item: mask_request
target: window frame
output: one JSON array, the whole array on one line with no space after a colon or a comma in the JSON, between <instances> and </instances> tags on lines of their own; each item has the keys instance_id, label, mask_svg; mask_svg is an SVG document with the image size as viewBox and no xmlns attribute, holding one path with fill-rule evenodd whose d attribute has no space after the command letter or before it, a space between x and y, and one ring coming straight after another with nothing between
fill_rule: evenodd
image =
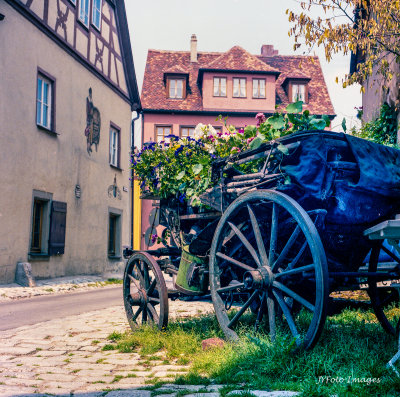
<instances>
[{"instance_id":1,"label":"window frame","mask_svg":"<svg viewBox=\"0 0 400 397\"><path fill-rule=\"evenodd\" d=\"M30 230L30 235L28 251L28 259L33 259L39 257L49 257L49 246L50 224L51 205L52 199L52 193L45 192L36 190L33 190L32 199L31 219ZM35 218L35 205L38 201L42 203L40 218L39 235L39 242L38 246L34 246Z\"/></svg>"},{"instance_id":2,"label":"window frame","mask_svg":"<svg viewBox=\"0 0 400 397\"><path fill-rule=\"evenodd\" d=\"M91 7L91 1L89 0L79 0L78 13L78 21L84 26L88 29L90 25ZM87 4L87 15L87 23L85 23L85 20L81 18L83 8L82 6L83 4Z\"/></svg>"},{"instance_id":3,"label":"window frame","mask_svg":"<svg viewBox=\"0 0 400 397\"><path fill-rule=\"evenodd\" d=\"M92 0L92 6L91 19L91 23L94 27L96 29L100 32L101 31L102 15L102 0ZM98 8L99 16L99 26L96 25L95 20L95 11L97 10L96 6L96 2L99 2L99 10Z\"/></svg>"},{"instance_id":4,"label":"window frame","mask_svg":"<svg viewBox=\"0 0 400 397\"><path fill-rule=\"evenodd\" d=\"M36 103L35 122L38 128L43 129L50 132L55 132L56 125L55 121L56 109L55 105L56 101L56 79L48 73L42 69L38 67L36 77ZM42 79L42 82L48 82L49 88L48 95L49 99L47 103L48 113L47 111L48 124L46 125L43 124L43 113L41 107L40 114L40 120L38 120L39 89L39 79ZM41 104L43 104L43 85L41 88Z\"/></svg>"},{"instance_id":5,"label":"window frame","mask_svg":"<svg viewBox=\"0 0 400 397\"><path fill-rule=\"evenodd\" d=\"M309 94L308 83L307 81L303 81L299 80L300 81L291 81L289 84L289 90L288 94L289 102L292 103L296 102L296 100L294 100L293 95L294 93L293 86L304 86L304 99L303 103L307 103L309 102L308 99Z\"/></svg>"},{"instance_id":6,"label":"window frame","mask_svg":"<svg viewBox=\"0 0 400 397\"><path fill-rule=\"evenodd\" d=\"M169 128L170 130L169 134L166 135L174 134L173 133L173 125L163 124L155 124L154 127L154 142L158 143L162 141L166 142L165 141L165 128ZM159 141L158 138L159 137L158 132L158 128L162 128L163 130L163 135L161 136L164 138Z\"/></svg>"},{"instance_id":7,"label":"window frame","mask_svg":"<svg viewBox=\"0 0 400 397\"><path fill-rule=\"evenodd\" d=\"M167 77L166 87L167 93L167 98L170 99L181 100L186 98L186 78L179 76L177 76L171 75ZM170 94L170 88L171 82L172 80L177 81L182 81L182 97L171 97ZM177 91L177 89L174 90Z\"/></svg>"},{"instance_id":8,"label":"window frame","mask_svg":"<svg viewBox=\"0 0 400 397\"><path fill-rule=\"evenodd\" d=\"M227 77L225 76L213 76L213 97L227 97ZM223 78L225 81L225 95L219 95L221 94L215 95L215 80L218 79L219 81L219 93L222 91L220 90L221 86L220 82Z\"/></svg>"},{"instance_id":9,"label":"window frame","mask_svg":"<svg viewBox=\"0 0 400 397\"><path fill-rule=\"evenodd\" d=\"M247 78L245 77L233 77L232 80L232 97L235 98L247 98ZM239 95L234 95L235 84L235 80L239 80ZM241 95L241 81L245 80L244 90L244 96Z\"/></svg>"},{"instance_id":10,"label":"window frame","mask_svg":"<svg viewBox=\"0 0 400 397\"><path fill-rule=\"evenodd\" d=\"M113 260L117 260L121 259L122 242L121 238L122 226L122 219L123 211L119 209L110 207L108 209L108 216L107 239L107 257ZM110 243L113 242L113 250L110 250ZM112 231L111 229L112 221L114 223L114 227ZM113 232L113 240L110 239L111 232Z\"/></svg>"},{"instance_id":11,"label":"window frame","mask_svg":"<svg viewBox=\"0 0 400 397\"><path fill-rule=\"evenodd\" d=\"M187 138L189 135L192 139L194 136L194 134L195 126L185 125L181 125L180 128L180 132L179 134L180 138ZM184 130L185 129L189 130L188 131L188 135L182 135L182 130ZM193 135L190 135L190 130L193 129Z\"/></svg>"},{"instance_id":12,"label":"window frame","mask_svg":"<svg viewBox=\"0 0 400 397\"><path fill-rule=\"evenodd\" d=\"M109 165L114 168L121 169L121 158L120 160L121 152L121 129L115 124L111 122L110 124L109 131ZM116 165L112 160L112 143L111 138L114 132L117 136L116 145L117 143L116 152L116 157L115 155Z\"/></svg>"},{"instance_id":13,"label":"window frame","mask_svg":"<svg viewBox=\"0 0 400 397\"><path fill-rule=\"evenodd\" d=\"M266 79L264 78L253 78L252 81L252 98L255 99L266 99ZM260 96L260 81L263 81L264 83L264 96ZM257 85L258 89L257 91L258 95L256 96L254 96L254 82L257 81Z\"/></svg>"}]
</instances>

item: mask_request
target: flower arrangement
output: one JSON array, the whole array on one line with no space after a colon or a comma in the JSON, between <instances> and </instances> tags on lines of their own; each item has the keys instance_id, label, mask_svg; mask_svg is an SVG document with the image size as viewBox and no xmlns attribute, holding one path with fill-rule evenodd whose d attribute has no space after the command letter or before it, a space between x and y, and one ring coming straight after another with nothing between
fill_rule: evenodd
<instances>
[{"instance_id":1,"label":"flower arrangement","mask_svg":"<svg viewBox=\"0 0 400 397\"><path fill-rule=\"evenodd\" d=\"M187 202L193 206L201 206L199 195L212 186L211 177L211 164L214 159L228 157L249 149L255 149L263 143L300 130L323 129L331 124L329 119L326 115L321 119L310 115L308 110L302 111L302 101L288 105L285 114L277 113L267 119L263 113L256 114L256 125L250 125L239 129L227 124L227 118L223 119L219 115L218 120L222 121L224 125L223 131L217 131L210 125L197 124L193 137L180 138L174 135L165 136L164 141L158 143L154 142L145 143L142 150L132 154L132 167L141 182L141 190L165 199L175 197L182 203Z\"/></svg>"}]
</instances>

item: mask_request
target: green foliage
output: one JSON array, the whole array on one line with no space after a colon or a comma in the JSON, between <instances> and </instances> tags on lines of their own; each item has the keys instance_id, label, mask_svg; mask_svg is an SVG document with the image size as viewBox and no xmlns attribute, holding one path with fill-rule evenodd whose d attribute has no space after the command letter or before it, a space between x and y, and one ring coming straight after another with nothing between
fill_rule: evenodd
<instances>
[{"instance_id":1,"label":"green foliage","mask_svg":"<svg viewBox=\"0 0 400 397\"><path fill-rule=\"evenodd\" d=\"M394 108L390 107L387 103L384 103L381 108L379 117L373 121L369 122L363 124L360 130L354 130L350 132L354 135L371 141L381 144L392 146L396 145L397 141L398 124L397 121L397 114Z\"/></svg>"},{"instance_id":2,"label":"green foliage","mask_svg":"<svg viewBox=\"0 0 400 397\"><path fill-rule=\"evenodd\" d=\"M182 204L186 199L193 207L201 205L199 196L212 186L211 177L211 165L213 160L217 158L234 158L237 154L246 150L256 149L265 142L273 140L297 131L323 129L330 125L330 120L328 116L318 118L310 114L308 110L302 111L303 102L299 101L288 105L285 113L276 113L267 119L262 112L256 115L257 126L253 125L247 126L243 129L237 129L220 116L216 119L224 123L224 131L218 132L210 125L198 124L195 129L194 138L190 137L181 138L171 135L165 137L166 141L158 143L150 142L145 144L143 150L132 155L132 167L141 181L141 189L161 198L168 198L177 197ZM248 173L257 171L258 162L241 166L241 170Z\"/></svg>"},{"instance_id":3,"label":"green foliage","mask_svg":"<svg viewBox=\"0 0 400 397\"><path fill-rule=\"evenodd\" d=\"M167 356L174 358L184 357L190 361L189 373L178 376L175 382L181 384L207 384L211 381L221 384L226 384L239 389L244 385L246 390L253 389L286 390L301 391L303 396L378 396L398 396L400 392L400 381L392 371L386 369L385 365L397 350L396 340L384 332L371 311L347 310L328 319L318 344L310 351L293 353L293 348L287 335L279 332L276 343L272 344L267 333L262 330L256 333L249 328L241 329L239 342L234 344L226 343L224 347L206 351L201 350L201 340L222 335L215 317L210 315L172 322L166 332L161 332L154 328L142 327L132 334L126 334L121 342L133 342L128 352L135 350L151 355L156 351L162 351ZM399 307L393 307L388 315L399 318L400 312ZM329 380L343 377L343 382Z\"/></svg>"}]
</instances>

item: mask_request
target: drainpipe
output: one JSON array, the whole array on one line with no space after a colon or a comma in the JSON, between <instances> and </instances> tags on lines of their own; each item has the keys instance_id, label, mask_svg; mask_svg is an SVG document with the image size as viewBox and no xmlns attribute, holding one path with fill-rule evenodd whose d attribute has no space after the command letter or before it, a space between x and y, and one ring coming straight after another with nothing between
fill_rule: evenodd
<instances>
[{"instance_id":1,"label":"drainpipe","mask_svg":"<svg viewBox=\"0 0 400 397\"><path fill-rule=\"evenodd\" d=\"M134 171L131 167L130 174L130 179L131 181L130 185L131 189L131 216L130 245L131 249L133 249L134 231ZM139 119L141 112L136 111L138 112L137 113L136 117L131 120L131 157L134 152L135 147L134 140L134 125L135 121Z\"/></svg>"}]
</instances>

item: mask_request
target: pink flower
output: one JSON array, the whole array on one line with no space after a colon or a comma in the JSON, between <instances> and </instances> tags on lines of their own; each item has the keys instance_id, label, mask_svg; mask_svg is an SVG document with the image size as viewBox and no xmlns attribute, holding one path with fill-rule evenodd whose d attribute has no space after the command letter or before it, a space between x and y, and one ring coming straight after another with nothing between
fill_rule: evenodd
<instances>
[{"instance_id":1,"label":"pink flower","mask_svg":"<svg viewBox=\"0 0 400 397\"><path fill-rule=\"evenodd\" d=\"M266 120L266 118L264 114L260 112L260 113L257 114L255 118L256 118L257 122L257 125L259 128L260 124L261 124L265 122Z\"/></svg>"},{"instance_id":2,"label":"pink flower","mask_svg":"<svg viewBox=\"0 0 400 397\"><path fill-rule=\"evenodd\" d=\"M237 152L238 154L241 150L237 147L233 147L231 150L231 153Z\"/></svg>"},{"instance_id":3,"label":"pink flower","mask_svg":"<svg viewBox=\"0 0 400 397\"><path fill-rule=\"evenodd\" d=\"M238 131L238 133L243 134L244 132L244 128L239 128Z\"/></svg>"},{"instance_id":4,"label":"pink flower","mask_svg":"<svg viewBox=\"0 0 400 397\"><path fill-rule=\"evenodd\" d=\"M251 137L249 138L248 138L246 142L248 143L246 144L251 144L249 143L253 141L255 137Z\"/></svg>"}]
</instances>

